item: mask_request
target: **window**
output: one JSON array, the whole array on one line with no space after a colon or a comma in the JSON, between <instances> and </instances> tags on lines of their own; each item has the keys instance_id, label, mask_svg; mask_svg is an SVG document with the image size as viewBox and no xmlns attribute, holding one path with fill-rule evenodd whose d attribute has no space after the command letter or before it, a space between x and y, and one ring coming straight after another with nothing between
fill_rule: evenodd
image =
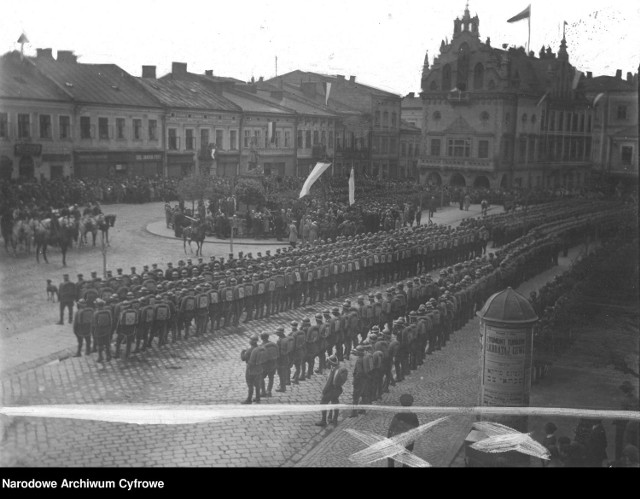
<instances>
[{"instance_id":1,"label":"window","mask_svg":"<svg viewBox=\"0 0 640 499\"><path fill-rule=\"evenodd\" d=\"M193 129L186 129L185 132L185 146L186 150L191 150L195 149L195 143Z\"/></svg>"},{"instance_id":2,"label":"window","mask_svg":"<svg viewBox=\"0 0 640 499\"><path fill-rule=\"evenodd\" d=\"M558 125L557 127L558 131L562 131L563 129L563 124L564 114L563 112L559 112L558 115Z\"/></svg>"},{"instance_id":3,"label":"window","mask_svg":"<svg viewBox=\"0 0 640 499\"><path fill-rule=\"evenodd\" d=\"M536 116L534 113L531 117L531 122L534 126L536 122Z\"/></svg>"},{"instance_id":4,"label":"window","mask_svg":"<svg viewBox=\"0 0 640 499\"><path fill-rule=\"evenodd\" d=\"M319 132L316 130L314 130L313 133L313 145L315 146L319 144Z\"/></svg>"},{"instance_id":5,"label":"window","mask_svg":"<svg viewBox=\"0 0 640 499\"><path fill-rule=\"evenodd\" d=\"M585 116L586 115L582 114L580 116L580 132L584 132L585 122Z\"/></svg>"},{"instance_id":6,"label":"window","mask_svg":"<svg viewBox=\"0 0 640 499\"><path fill-rule=\"evenodd\" d=\"M618 105L617 108L617 119L620 120L626 120L627 118L627 106L625 105Z\"/></svg>"},{"instance_id":7,"label":"window","mask_svg":"<svg viewBox=\"0 0 640 499\"><path fill-rule=\"evenodd\" d=\"M447 91L451 90L451 68L448 64L443 67L442 76L442 86L441 86L443 91Z\"/></svg>"},{"instance_id":8,"label":"window","mask_svg":"<svg viewBox=\"0 0 640 499\"><path fill-rule=\"evenodd\" d=\"M508 111L505 115L505 124L508 125L510 124L510 114Z\"/></svg>"},{"instance_id":9,"label":"window","mask_svg":"<svg viewBox=\"0 0 640 499\"><path fill-rule=\"evenodd\" d=\"M391 115L391 125L392 127L396 127L397 115L395 112L392 112Z\"/></svg>"},{"instance_id":10,"label":"window","mask_svg":"<svg viewBox=\"0 0 640 499\"><path fill-rule=\"evenodd\" d=\"M148 128L149 140L152 141L156 141L158 137L157 128L157 120L149 120L148 123Z\"/></svg>"},{"instance_id":11,"label":"window","mask_svg":"<svg viewBox=\"0 0 640 499\"><path fill-rule=\"evenodd\" d=\"M478 143L478 158L485 159L489 157L489 141L487 140L480 140Z\"/></svg>"},{"instance_id":12,"label":"window","mask_svg":"<svg viewBox=\"0 0 640 499\"><path fill-rule=\"evenodd\" d=\"M237 150L237 131L235 130L231 130L230 133L230 150Z\"/></svg>"},{"instance_id":13,"label":"window","mask_svg":"<svg viewBox=\"0 0 640 499\"><path fill-rule=\"evenodd\" d=\"M311 140L311 132L312 131L308 130L306 131L305 132L305 147L306 149L310 149L312 147Z\"/></svg>"},{"instance_id":14,"label":"window","mask_svg":"<svg viewBox=\"0 0 640 499\"><path fill-rule=\"evenodd\" d=\"M383 137L381 138L382 144L381 153L384 154L388 154L389 148L389 138L387 137Z\"/></svg>"},{"instance_id":15,"label":"window","mask_svg":"<svg viewBox=\"0 0 640 499\"><path fill-rule=\"evenodd\" d=\"M573 113L572 120L572 131L576 132L577 130L578 132L578 115L577 113Z\"/></svg>"},{"instance_id":16,"label":"window","mask_svg":"<svg viewBox=\"0 0 640 499\"><path fill-rule=\"evenodd\" d=\"M244 130L244 140L243 144L245 148L246 148L250 147L251 141L250 130Z\"/></svg>"},{"instance_id":17,"label":"window","mask_svg":"<svg viewBox=\"0 0 640 499\"><path fill-rule=\"evenodd\" d=\"M439 121L441 118L441 113L439 111L435 111L433 114L433 120L435 121Z\"/></svg>"},{"instance_id":18,"label":"window","mask_svg":"<svg viewBox=\"0 0 640 499\"><path fill-rule=\"evenodd\" d=\"M555 111L551 111L549 117L549 129L550 131L554 131L555 129Z\"/></svg>"},{"instance_id":19,"label":"window","mask_svg":"<svg viewBox=\"0 0 640 499\"><path fill-rule=\"evenodd\" d=\"M448 139L448 155L452 157L470 157L470 147L471 141L468 137L467 139Z\"/></svg>"},{"instance_id":20,"label":"window","mask_svg":"<svg viewBox=\"0 0 640 499\"><path fill-rule=\"evenodd\" d=\"M168 146L169 150L177 150L178 148L177 130L174 128L169 128L168 131Z\"/></svg>"},{"instance_id":21,"label":"window","mask_svg":"<svg viewBox=\"0 0 640 499\"><path fill-rule=\"evenodd\" d=\"M439 139L431 139L431 156L440 156L441 154L441 140Z\"/></svg>"},{"instance_id":22,"label":"window","mask_svg":"<svg viewBox=\"0 0 640 499\"><path fill-rule=\"evenodd\" d=\"M570 131L571 129L571 125L572 115L571 113L567 113L566 122L566 131Z\"/></svg>"},{"instance_id":23,"label":"window","mask_svg":"<svg viewBox=\"0 0 640 499\"><path fill-rule=\"evenodd\" d=\"M51 115L39 115L40 133L40 139L52 139L51 120Z\"/></svg>"},{"instance_id":24,"label":"window","mask_svg":"<svg viewBox=\"0 0 640 499\"><path fill-rule=\"evenodd\" d=\"M289 130L285 130L284 133L284 148L288 148L291 147L291 131ZM324 143L324 136L325 132L323 132L323 145Z\"/></svg>"},{"instance_id":25,"label":"window","mask_svg":"<svg viewBox=\"0 0 640 499\"><path fill-rule=\"evenodd\" d=\"M334 146L334 135L333 131L329 131L328 138L328 146L329 148L333 148Z\"/></svg>"},{"instance_id":26,"label":"window","mask_svg":"<svg viewBox=\"0 0 640 499\"><path fill-rule=\"evenodd\" d=\"M430 83L430 87L429 87L431 91L437 91L438 88L437 83L435 80Z\"/></svg>"},{"instance_id":27,"label":"window","mask_svg":"<svg viewBox=\"0 0 640 499\"><path fill-rule=\"evenodd\" d=\"M474 88L475 90L479 90L483 88L484 82L484 67L481 63L477 63L474 69Z\"/></svg>"},{"instance_id":28,"label":"window","mask_svg":"<svg viewBox=\"0 0 640 499\"><path fill-rule=\"evenodd\" d=\"M215 145L216 149L218 149L222 150L223 148L224 130L216 130L215 133Z\"/></svg>"},{"instance_id":29,"label":"window","mask_svg":"<svg viewBox=\"0 0 640 499\"><path fill-rule=\"evenodd\" d=\"M200 130L200 148L202 151L206 151L208 149L210 141L210 130L206 128Z\"/></svg>"},{"instance_id":30,"label":"window","mask_svg":"<svg viewBox=\"0 0 640 499\"><path fill-rule=\"evenodd\" d=\"M420 148L419 144L415 144L415 146L414 153L415 157L419 157L419 152Z\"/></svg>"},{"instance_id":31,"label":"window","mask_svg":"<svg viewBox=\"0 0 640 499\"><path fill-rule=\"evenodd\" d=\"M397 154L397 139L393 137L391 138L390 139L390 154ZM411 155L411 150L412 144L409 144L409 155Z\"/></svg>"},{"instance_id":32,"label":"window","mask_svg":"<svg viewBox=\"0 0 640 499\"><path fill-rule=\"evenodd\" d=\"M109 138L109 133L108 118L98 118L98 135L100 140L108 140Z\"/></svg>"},{"instance_id":33,"label":"window","mask_svg":"<svg viewBox=\"0 0 640 499\"><path fill-rule=\"evenodd\" d=\"M142 120L140 119L133 119L133 139L136 140L142 140Z\"/></svg>"},{"instance_id":34,"label":"window","mask_svg":"<svg viewBox=\"0 0 640 499\"><path fill-rule=\"evenodd\" d=\"M384 111L383 114L383 119L382 124L385 128L389 126L389 115L388 111Z\"/></svg>"},{"instance_id":35,"label":"window","mask_svg":"<svg viewBox=\"0 0 640 499\"><path fill-rule=\"evenodd\" d=\"M375 126L380 126L380 111L378 110L376 111L375 112Z\"/></svg>"},{"instance_id":36,"label":"window","mask_svg":"<svg viewBox=\"0 0 640 499\"><path fill-rule=\"evenodd\" d=\"M408 143L408 157L412 157L413 155L413 143ZM392 140L394 140L393 138Z\"/></svg>"},{"instance_id":37,"label":"window","mask_svg":"<svg viewBox=\"0 0 640 499\"><path fill-rule=\"evenodd\" d=\"M482 122L487 122L489 119L489 114L487 111L483 111L480 115L480 118Z\"/></svg>"},{"instance_id":38,"label":"window","mask_svg":"<svg viewBox=\"0 0 640 499\"><path fill-rule=\"evenodd\" d=\"M299 129L297 131L297 147L299 148L303 148L304 146L303 135L303 131Z\"/></svg>"},{"instance_id":39,"label":"window","mask_svg":"<svg viewBox=\"0 0 640 499\"><path fill-rule=\"evenodd\" d=\"M380 137L375 137L374 136L372 145L373 151L372 151L374 154L378 154L380 150Z\"/></svg>"},{"instance_id":40,"label":"window","mask_svg":"<svg viewBox=\"0 0 640 499\"><path fill-rule=\"evenodd\" d=\"M521 137L519 141L519 160L521 161L525 161L526 157L527 144L527 140L526 137Z\"/></svg>"},{"instance_id":41,"label":"window","mask_svg":"<svg viewBox=\"0 0 640 499\"><path fill-rule=\"evenodd\" d=\"M116 118L116 139L125 139L125 119L123 118Z\"/></svg>"},{"instance_id":42,"label":"window","mask_svg":"<svg viewBox=\"0 0 640 499\"><path fill-rule=\"evenodd\" d=\"M92 137L91 128L90 117L81 117L80 120L80 125L81 139L91 139Z\"/></svg>"},{"instance_id":43,"label":"window","mask_svg":"<svg viewBox=\"0 0 640 499\"><path fill-rule=\"evenodd\" d=\"M281 130L277 129L275 134L275 138L274 147L278 148L281 146L282 142L282 134Z\"/></svg>"},{"instance_id":44,"label":"window","mask_svg":"<svg viewBox=\"0 0 640 499\"><path fill-rule=\"evenodd\" d=\"M30 138L30 114L18 114L18 138Z\"/></svg>"},{"instance_id":45,"label":"window","mask_svg":"<svg viewBox=\"0 0 640 499\"><path fill-rule=\"evenodd\" d=\"M622 146L621 149L621 160L622 164L626 166L630 166L632 162L633 148L632 146Z\"/></svg>"},{"instance_id":46,"label":"window","mask_svg":"<svg viewBox=\"0 0 640 499\"><path fill-rule=\"evenodd\" d=\"M528 117L526 113L525 112L522 116L522 122L523 124L527 122Z\"/></svg>"},{"instance_id":47,"label":"window","mask_svg":"<svg viewBox=\"0 0 640 499\"><path fill-rule=\"evenodd\" d=\"M0 138L7 138L8 136L8 113L4 112L3 112L1 113L0 114Z\"/></svg>"},{"instance_id":48,"label":"window","mask_svg":"<svg viewBox=\"0 0 640 499\"><path fill-rule=\"evenodd\" d=\"M326 131L322 129L320 138L320 142L322 145L326 145Z\"/></svg>"},{"instance_id":49,"label":"window","mask_svg":"<svg viewBox=\"0 0 640 499\"><path fill-rule=\"evenodd\" d=\"M59 129L60 139L71 139L71 131L70 116L59 116Z\"/></svg>"},{"instance_id":50,"label":"window","mask_svg":"<svg viewBox=\"0 0 640 499\"><path fill-rule=\"evenodd\" d=\"M261 130L254 130L254 143L256 147L262 147ZM266 137L265 136L265 141L266 141ZM266 142L265 143L265 148L266 146Z\"/></svg>"},{"instance_id":51,"label":"window","mask_svg":"<svg viewBox=\"0 0 640 499\"><path fill-rule=\"evenodd\" d=\"M406 142L401 142L401 150L400 152L402 157L406 157L407 147L407 146Z\"/></svg>"}]
</instances>

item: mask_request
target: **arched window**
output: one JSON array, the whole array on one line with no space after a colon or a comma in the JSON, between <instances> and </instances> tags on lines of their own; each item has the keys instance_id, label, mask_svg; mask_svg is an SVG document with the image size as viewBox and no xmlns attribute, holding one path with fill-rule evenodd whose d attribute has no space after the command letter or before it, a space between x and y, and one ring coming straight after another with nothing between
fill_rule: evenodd
<instances>
[{"instance_id":1,"label":"arched window","mask_svg":"<svg viewBox=\"0 0 640 499\"><path fill-rule=\"evenodd\" d=\"M480 115L480 117L481 121L485 122L489 120L489 114L487 111L483 111Z\"/></svg>"},{"instance_id":2,"label":"arched window","mask_svg":"<svg viewBox=\"0 0 640 499\"><path fill-rule=\"evenodd\" d=\"M457 85L458 90L462 91L466 91L468 87L469 72L470 58L469 51L469 47L467 43L463 43L459 48L457 64Z\"/></svg>"},{"instance_id":3,"label":"arched window","mask_svg":"<svg viewBox=\"0 0 640 499\"><path fill-rule=\"evenodd\" d=\"M448 64L443 67L442 74L442 90L444 91L448 91L452 89L451 84L451 68L449 64Z\"/></svg>"},{"instance_id":4,"label":"arched window","mask_svg":"<svg viewBox=\"0 0 640 499\"><path fill-rule=\"evenodd\" d=\"M433 114L433 120L435 121L439 121L441 118L441 113L439 111L435 111Z\"/></svg>"},{"instance_id":5,"label":"arched window","mask_svg":"<svg viewBox=\"0 0 640 499\"><path fill-rule=\"evenodd\" d=\"M479 90L483 88L484 82L484 67L482 63L477 63L474 69L474 88L475 90Z\"/></svg>"},{"instance_id":6,"label":"arched window","mask_svg":"<svg viewBox=\"0 0 640 499\"><path fill-rule=\"evenodd\" d=\"M436 91L438 88L437 83L435 80L431 82L430 86L430 90L432 91Z\"/></svg>"},{"instance_id":7,"label":"arched window","mask_svg":"<svg viewBox=\"0 0 640 499\"><path fill-rule=\"evenodd\" d=\"M388 127L389 125L389 115L388 111L384 111L383 113L383 117L382 126L384 127Z\"/></svg>"}]
</instances>

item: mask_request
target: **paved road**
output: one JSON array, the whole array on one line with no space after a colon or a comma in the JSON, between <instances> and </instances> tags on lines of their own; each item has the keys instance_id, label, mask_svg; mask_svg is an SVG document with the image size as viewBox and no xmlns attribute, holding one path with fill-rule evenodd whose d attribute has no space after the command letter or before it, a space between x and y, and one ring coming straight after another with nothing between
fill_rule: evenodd
<instances>
[{"instance_id":1,"label":"paved road","mask_svg":"<svg viewBox=\"0 0 640 499\"><path fill-rule=\"evenodd\" d=\"M13 368L4 370L0 398L3 405L67 404L119 404L123 403L186 404L236 403L245 398L244 365L239 359L239 351L247 346L247 337L254 332L274 331L276 326L301 319L342 301L329 301L312 308L300 309L267 319L248 323L248 327L225 330L222 335L195 338L136 356L127 361L115 360L107 364L97 364L94 357L69 358L41 366L40 353L57 354L61 345L74 346L75 340L68 326L55 326L47 324L56 320L57 305L46 303L44 295L37 306L48 311L18 322L16 329L6 329L2 347L5 362L12 362ZM230 421L181 426L144 426L58 419L2 418L4 440L0 449L0 466L294 466L326 436L326 431L313 425L318 415L308 414L280 418L266 417L243 421ZM157 213L161 206L142 205L134 207L122 206L105 210L119 215L114 234L112 255L114 266L174 261L183 256L181 242L152 236L144 231L143 213ZM460 389L459 382L469 383L462 360L474 355L469 347L463 347L459 355L455 340L425 366L428 380L443 367L452 363L459 366L460 373L427 385L426 391L453 394ZM2 292L3 306L20 314L25 304L12 297L12 288L28 297L32 295L35 284L43 275L25 260L9 261L2 259L2 271L15 275L23 271L32 283L31 291L25 281L12 278ZM315 376L283 394L278 394L265 403L316 403L324 381L323 377ZM83 249L70 263L75 270L89 273L91 261L100 255ZM479 208L468 212L452 209L441 212L435 222L454 223L467 216L478 215ZM49 274L62 273L59 264L50 264ZM21 344L23 348L20 355L6 347ZM123 215L136 213L136 222L128 220ZM397 386L390 397L395 400L401 391ZM345 387L345 393L351 393L350 380Z\"/></svg>"}]
</instances>

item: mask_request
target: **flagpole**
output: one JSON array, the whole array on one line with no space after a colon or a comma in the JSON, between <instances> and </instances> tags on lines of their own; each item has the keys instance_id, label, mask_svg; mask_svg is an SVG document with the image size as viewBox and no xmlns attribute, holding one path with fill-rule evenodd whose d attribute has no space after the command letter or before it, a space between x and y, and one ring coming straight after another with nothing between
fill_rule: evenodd
<instances>
[{"instance_id":1,"label":"flagpole","mask_svg":"<svg viewBox=\"0 0 640 499\"><path fill-rule=\"evenodd\" d=\"M531 26L531 21L530 23L531 17L531 13L529 13L528 22L528 33L527 52L527 56L530 50L530 44Z\"/></svg>"}]
</instances>

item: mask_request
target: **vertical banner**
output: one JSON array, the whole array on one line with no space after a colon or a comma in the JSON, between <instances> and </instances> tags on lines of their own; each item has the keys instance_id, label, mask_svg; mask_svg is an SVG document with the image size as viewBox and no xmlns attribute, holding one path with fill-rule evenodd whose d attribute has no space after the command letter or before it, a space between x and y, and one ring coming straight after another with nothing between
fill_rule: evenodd
<instances>
[{"instance_id":1,"label":"vertical banner","mask_svg":"<svg viewBox=\"0 0 640 499\"><path fill-rule=\"evenodd\" d=\"M349 204L352 205L355 203L355 180L354 169L352 166L349 181Z\"/></svg>"},{"instance_id":2,"label":"vertical banner","mask_svg":"<svg viewBox=\"0 0 640 499\"><path fill-rule=\"evenodd\" d=\"M329 105L328 104L329 95L331 90L331 82L327 82L326 85L326 91L325 102L325 106Z\"/></svg>"}]
</instances>

